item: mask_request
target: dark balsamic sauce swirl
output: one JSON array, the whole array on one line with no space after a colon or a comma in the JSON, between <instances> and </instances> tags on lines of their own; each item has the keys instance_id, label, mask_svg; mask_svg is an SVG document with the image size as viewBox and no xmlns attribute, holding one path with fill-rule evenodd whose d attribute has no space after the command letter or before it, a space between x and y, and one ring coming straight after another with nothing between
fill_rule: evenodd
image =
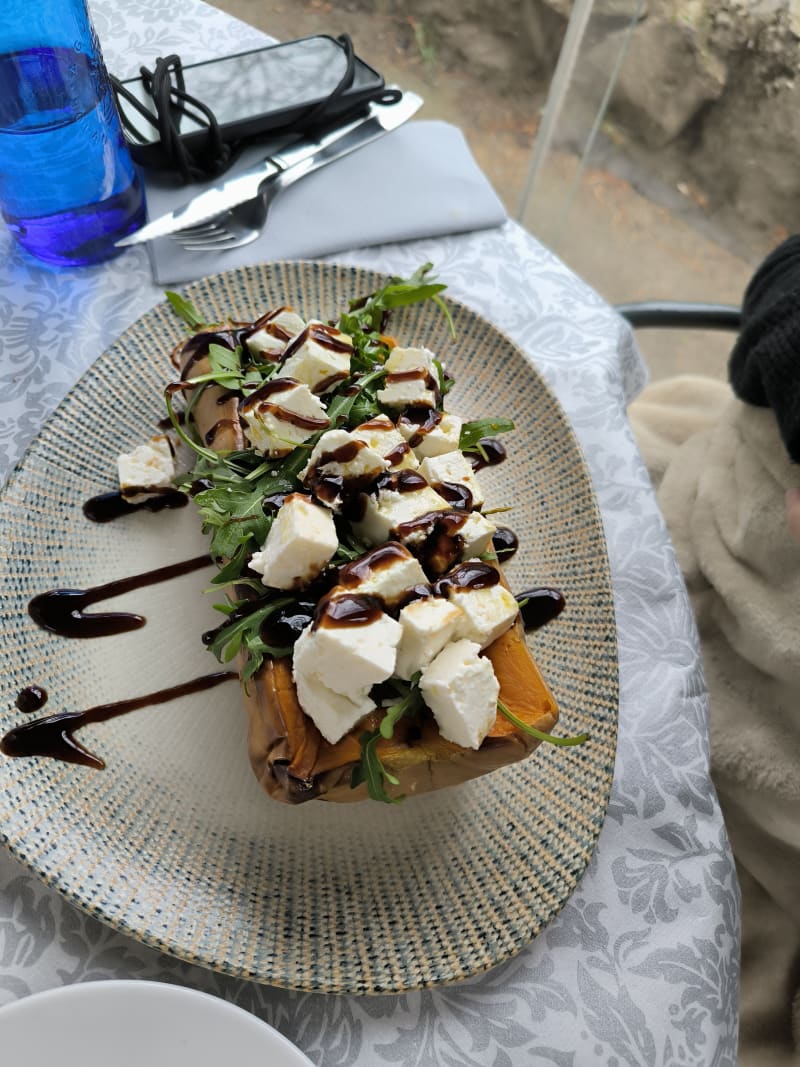
<instances>
[{"instance_id":1,"label":"dark balsamic sauce swirl","mask_svg":"<svg viewBox=\"0 0 800 1067\"><path fill-rule=\"evenodd\" d=\"M105 769L104 761L86 748L74 737L74 733L83 726L108 720L145 707L163 703L210 688L237 677L235 672L221 671L135 698L100 705L80 711L68 711L51 714L13 728L0 739L0 752L11 757L45 756L65 762L84 765L97 769Z\"/></svg>"},{"instance_id":2,"label":"dark balsamic sauce swirl","mask_svg":"<svg viewBox=\"0 0 800 1067\"><path fill-rule=\"evenodd\" d=\"M565 598L559 590L548 587L537 587L518 594L516 598L520 605L520 611L524 628L528 632L541 628L559 615L565 606Z\"/></svg>"},{"instance_id":3,"label":"dark balsamic sauce swirl","mask_svg":"<svg viewBox=\"0 0 800 1067\"><path fill-rule=\"evenodd\" d=\"M474 471L478 471L488 466L494 466L504 461L507 457L505 446L497 438L483 438L478 442L484 453L474 452L467 453L467 457Z\"/></svg>"},{"instance_id":4,"label":"dark balsamic sauce swirl","mask_svg":"<svg viewBox=\"0 0 800 1067\"><path fill-rule=\"evenodd\" d=\"M500 577L498 570L490 564L481 561L473 560L460 565L437 581L433 587L435 596L447 596L448 589L467 590L477 590L489 588L499 583Z\"/></svg>"},{"instance_id":5,"label":"dark balsamic sauce swirl","mask_svg":"<svg viewBox=\"0 0 800 1067\"><path fill-rule=\"evenodd\" d=\"M499 561L502 562L511 558L517 552L519 545L518 537L514 531L507 527L500 526L495 529L492 539L492 545Z\"/></svg>"},{"instance_id":6,"label":"dark balsamic sauce swirl","mask_svg":"<svg viewBox=\"0 0 800 1067\"><path fill-rule=\"evenodd\" d=\"M129 514L141 511L155 512L183 507L188 503L187 495L177 490L168 490L137 503L131 503L118 491L105 493L88 499L83 505L83 512L86 518L97 523L106 523Z\"/></svg>"},{"instance_id":7,"label":"dark balsamic sauce swirl","mask_svg":"<svg viewBox=\"0 0 800 1067\"><path fill-rule=\"evenodd\" d=\"M442 420L443 412L437 408L419 407L415 408L411 407L398 419L398 426L402 425L406 428L414 428L408 440L408 444L413 448L419 446L427 435L435 429Z\"/></svg>"},{"instance_id":8,"label":"dark balsamic sauce swirl","mask_svg":"<svg viewBox=\"0 0 800 1067\"><path fill-rule=\"evenodd\" d=\"M48 699L47 691L42 687L36 684L31 684L20 691L17 696L15 702L15 707L24 713L31 714L41 709L46 703Z\"/></svg>"},{"instance_id":9,"label":"dark balsamic sauce swirl","mask_svg":"<svg viewBox=\"0 0 800 1067\"><path fill-rule=\"evenodd\" d=\"M335 628L365 626L377 621L383 613L381 601L375 596L359 594L343 594L333 598L326 598L320 604L314 618L313 627L330 629Z\"/></svg>"},{"instance_id":10,"label":"dark balsamic sauce swirl","mask_svg":"<svg viewBox=\"0 0 800 1067\"><path fill-rule=\"evenodd\" d=\"M339 571L338 584L343 587L356 586L368 579L374 574L408 558L409 554L407 549L399 543L389 541L375 547L357 559L350 562L341 567Z\"/></svg>"},{"instance_id":11,"label":"dark balsamic sauce swirl","mask_svg":"<svg viewBox=\"0 0 800 1067\"><path fill-rule=\"evenodd\" d=\"M136 629L144 625L145 619L141 615L125 612L109 612L83 613L86 607L99 601L120 595L131 590L159 583L204 567L212 563L209 554L86 589L54 589L36 596L28 603L28 613L37 624L48 631L65 637L90 638L112 635Z\"/></svg>"}]
</instances>

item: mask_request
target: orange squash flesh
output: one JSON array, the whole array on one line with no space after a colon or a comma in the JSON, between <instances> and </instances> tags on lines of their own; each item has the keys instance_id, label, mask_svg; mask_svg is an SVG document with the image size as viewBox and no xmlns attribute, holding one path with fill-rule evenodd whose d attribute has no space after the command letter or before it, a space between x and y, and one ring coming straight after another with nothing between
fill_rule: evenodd
<instances>
[{"instance_id":1,"label":"orange squash flesh","mask_svg":"<svg viewBox=\"0 0 800 1067\"><path fill-rule=\"evenodd\" d=\"M350 791L350 774L361 757L360 738L363 732L377 730L383 714L376 710L335 744L328 743L299 705L294 685L290 657L266 661L244 689L244 702L250 719L249 748L251 763L261 785L274 798L294 802L315 796L334 801L361 800L367 795L364 784ZM421 793L465 781L526 757L540 742L519 729L498 713L496 721L479 750L466 749L442 738L432 717L425 717L420 726L400 720L391 739L380 739L375 748L387 770L400 780L399 786L387 788L390 795ZM543 679L528 648L520 620L485 650L500 684L500 699L521 721L549 733L559 718L556 701Z\"/></svg>"}]
</instances>

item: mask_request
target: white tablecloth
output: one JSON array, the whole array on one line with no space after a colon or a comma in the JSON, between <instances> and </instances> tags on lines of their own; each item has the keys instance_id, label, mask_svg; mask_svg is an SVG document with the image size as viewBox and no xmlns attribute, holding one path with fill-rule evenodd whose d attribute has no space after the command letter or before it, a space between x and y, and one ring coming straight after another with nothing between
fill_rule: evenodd
<instances>
[{"instance_id":1,"label":"white tablecloth","mask_svg":"<svg viewBox=\"0 0 800 1067\"><path fill-rule=\"evenodd\" d=\"M211 992L244 1006L283 1032L320 1067L544 1065L730 1065L736 1062L738 971L738 894L734 866L708 770L707 704L697 638L688 599L653 493L626 420L626 405L644 383L645 371L626 326L605 303L532 237L510 222L496 230L339 253L331 259L402 274L430 259L452 294L481 312L527 351L555 390L585 451L602 511L614 583L619 639L621 695L619 748L609 812L588 872L558 918L520 956L473 981L441 990L380 998L329 997L291 992L239 981L173 960L121 935L70 905L0 849L0 1004L67 983L121 977L166 980ZM161 298L141 248L102 266L57 273L30 261L0 234L0 472L4 477L68 389L99 353L134 320ZM141 62L175 51L190 60L260 43L260 33L194 0L96 0L91 6L109 67L124 77Z\"/></svg>"}]
</instances>

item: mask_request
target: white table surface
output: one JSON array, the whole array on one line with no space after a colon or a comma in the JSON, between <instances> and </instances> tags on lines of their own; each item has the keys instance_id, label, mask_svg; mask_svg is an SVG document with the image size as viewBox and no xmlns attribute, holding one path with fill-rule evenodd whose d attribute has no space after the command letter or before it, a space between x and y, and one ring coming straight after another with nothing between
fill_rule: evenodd
<instances>
[{"instance_id":1,"label":"white table surface","mask_svg":"<svg viewBox=\"0 0 800 1067\"><path fill-rule=\"evenodd\" d=\"M619 748L609 812L589 869L560 916L519 956L475 980L440 990L379 998L338 997L292 992L237 980L174 960L119 934L66 902L0 848L0 1004L63 984L110 978L139 978L174 982L215 994L247 1008L280 1030L321 1067L555 1065L735 1065L738 988L738 891L732 858L708 770L707 702L692 612L663 521L627 422L626 405L643 385L646 373L627 327L603 301L531 236L511 221L498 229L342 252L330 259L402 274L430 259L452 294L482 313L525 350L559 396L584 450L600 502L612 571L618 624L621 691ZM57 272L29 260L0 229L0 475L4 478L69 388L101 351L164 294L153 285L146 253L138 248L105 265ZM261 33L195 0L93 0L91 8L109 68L122 77L134 73L139 64L174 51L190 61L263 43Z\"/></svg>"}]
</instances>

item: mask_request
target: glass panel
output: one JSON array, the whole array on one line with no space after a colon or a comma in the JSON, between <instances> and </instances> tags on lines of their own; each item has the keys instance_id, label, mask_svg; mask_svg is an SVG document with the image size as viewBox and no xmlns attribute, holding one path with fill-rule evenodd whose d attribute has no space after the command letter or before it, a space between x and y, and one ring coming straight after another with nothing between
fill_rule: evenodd
<instances>
[{"instance_id":1,"label":"glass panel","mask_svg":"<svg viewBox=\"0 0 800 1067\"><path fill-rule=\"evenodd\" d=\"M743 62L747 47L719 5L686 2L665 7L641 0L588 0L592 9L575 55L568 87L556 102L561 105L550 148L542 157L541 146L534 145L532 164L520 206L520 220L613 303L651 299L698 300L737 304L759 259L785 235L786 216L766 186L778 181L757 182L759 143L742 97L762 94L757 62ZM686 371L725 376L732 335L675 331L639 331L638 340L654 378ZM765 106L760 120L775 127L782 119ZM785 160L781 172L794 185L794 165ZM558 85L558 74L552 81L545 121ZM787 30L784 47L798 47ZM580 13L580 0L573 6L573 21Z\"/></svg>"}]
</instances>

